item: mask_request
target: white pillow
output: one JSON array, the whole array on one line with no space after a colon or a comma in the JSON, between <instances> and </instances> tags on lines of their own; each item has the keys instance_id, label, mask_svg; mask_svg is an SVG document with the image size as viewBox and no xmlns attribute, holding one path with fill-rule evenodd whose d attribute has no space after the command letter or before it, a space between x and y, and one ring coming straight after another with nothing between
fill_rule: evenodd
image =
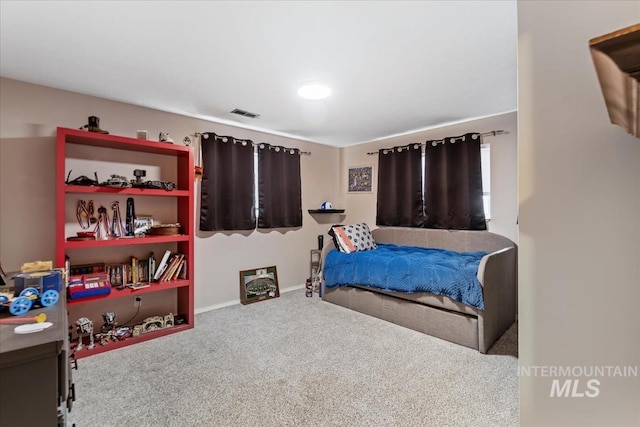
<instances>
[{"instance_id":1,"label":"white pillow","mask_svg":"<svg viewBox=\"0 0 640 427\"><path fill-rule=\"evenodd\" d=\"M348 253L377 249L377 245L367 224L365 223L358 223L360 224L346 225L337 225L332 227L334 239L337 247L341 252Z\"/></svg>"}]
</instances>

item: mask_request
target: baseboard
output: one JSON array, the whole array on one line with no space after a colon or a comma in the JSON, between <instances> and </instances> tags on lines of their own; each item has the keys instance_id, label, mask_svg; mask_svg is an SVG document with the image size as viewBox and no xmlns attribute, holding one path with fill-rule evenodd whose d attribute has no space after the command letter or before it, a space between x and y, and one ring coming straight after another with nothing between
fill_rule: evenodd
<instances>
[{"instance_id":1,"label":"baseboard","mask_svg":"<svg viewBox=\"0 0 640 427\"><path fill-rule=\"evenodd\" d=\"M240 299L235 299L237 300L233 300L222 303L209 306L195 309L194 312L196 315L199 314L218 309L238 304L240 304Z\"/></svg>"},{"instance_id":2,"label":"baseboard","mask_svg":"<svg viewBox=\"0 0 640 427\"><path fill-rule=\"evenodd\" d=\"M305 288L305 284L300 284L302 285L297 285L281 289L280 291L281 293L285 293L297 290L303 289Z\"/></svg>"},{"instance_id":3,"label":"baseboard","mask_svg":"<svg viewBox=\"0 0 640 427\"><path fill-rule=\"evenodd\" d=\"M239 299L238 299L200 308L196 308L194 311L195 314L199 314L218 309L227 307L241 303ZM304 289L306 285L302 284L300 285L296 285L289 287L281 289L280 292L281 294L302 289Z\"/></svg>"}]
</instances>

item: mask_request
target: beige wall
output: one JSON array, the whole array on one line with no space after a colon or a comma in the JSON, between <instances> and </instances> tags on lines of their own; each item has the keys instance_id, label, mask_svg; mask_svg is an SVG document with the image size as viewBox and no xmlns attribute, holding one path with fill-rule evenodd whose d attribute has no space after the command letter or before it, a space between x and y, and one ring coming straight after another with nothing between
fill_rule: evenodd
<instances>
[{"instance_id":1,"label":"beige wall","mask_svg":"<svg viewBox=\"0 0 640 427\"><path fill-rule=\"evenodd\" d=\"M519 296L520 366L640 366L640 222L640 141L610 123L588 49L588 39L640 22L640 2L593 1L571 2L519 1L518 6L519 157L520 265ZM640 426L640 377L601 377L598 397L549 397L554 376L520 376L521 426ZM576 396L585 391L589 377L581 377Z\"/></svg>"},{"instance_id":2,"label":"beige wall","mask_svg":"<svg viewBox=\"0 0 640 427\"><path fill-rule=\"evenodd\" d=\"M428 140L460 135L470 132L487 132L495 130L504 130L506 134L485 137L483 141L491 144L491 195L492 217L488 225L490 231L506 236L516 242L518 241L517 213L517 112L505 114L425 131L395 137L342 149L340 176L343 195L342 204L346 210L346 222L364 222L375 228L376 216L378 155L368 155L367 152L376 152L380 149L422 142ZM374 165L374 176L373 193L347 193L347 171L350 166Z\"/></svg>"},{"instance_id":3,"label":"beige wall","mask_svg":"<svg viewBox=\"0 0 640 427\"><path fill-rule=\"evenodd\" d=\"M303 228L295 230L255 231L251 233L198 233L195 243L195 307L200 310L239 301L239 270L276 265L281 289L302 285L309 275L309 249L317 248L317 235L326 232L326 227L308 214L306 210L318 207L322 200L339 200L339 190L337 168L340 152L335 148L214 123L93 97L2 78L0 84L0 258L6 271L18 270L24 261L55 259L55 188L54 183L55 157L55 130L57 126L76 128L86 124L88 115L100 116L100 126L113 134L134 137L137 129L146 129L154 139L160 131L167 131L178 144L188 134L208 131L311 151L312 156L301 156L302 178ZM109 171L97 171L106 179Z\"/></svg>"}]
</instances>

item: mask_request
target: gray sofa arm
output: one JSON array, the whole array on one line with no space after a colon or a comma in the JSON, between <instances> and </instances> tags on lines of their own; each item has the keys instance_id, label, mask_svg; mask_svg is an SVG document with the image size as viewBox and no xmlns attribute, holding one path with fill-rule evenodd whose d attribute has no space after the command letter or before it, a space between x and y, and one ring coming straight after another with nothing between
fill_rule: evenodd
<instances>
[{"instance_id":1,"label":"gray sofa arm","mask_svg":"<svg viewBox=\"0 0 640 427\"><path fill-rule=\"evenodd\" d=\"M489 349L515 321L517 302L517 247L513 246L488 254L481 260L478 271L478 278L483 288L485 310L478 310L478 319L479 349L480 353L486 353Z\"/></svg>"}]
</instances>

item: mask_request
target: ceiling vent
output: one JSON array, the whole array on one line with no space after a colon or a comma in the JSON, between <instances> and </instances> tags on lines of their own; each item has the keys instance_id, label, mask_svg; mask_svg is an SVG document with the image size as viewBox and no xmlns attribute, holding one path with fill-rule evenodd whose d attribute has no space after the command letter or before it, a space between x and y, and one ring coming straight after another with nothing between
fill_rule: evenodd
<instances>
[{"instance_id":1,"label":"ceiling vent","mask_svg":"<svg viewBox=\"0 0 640 427\"><path fill-rule=\"evenodd\" d=\"M261 115L253 113L243 110L239 109L235 109L231 111L231 113L236 114L247 117L252 118L256 118L260 116Z\"/></svg>"}]
</instances>

